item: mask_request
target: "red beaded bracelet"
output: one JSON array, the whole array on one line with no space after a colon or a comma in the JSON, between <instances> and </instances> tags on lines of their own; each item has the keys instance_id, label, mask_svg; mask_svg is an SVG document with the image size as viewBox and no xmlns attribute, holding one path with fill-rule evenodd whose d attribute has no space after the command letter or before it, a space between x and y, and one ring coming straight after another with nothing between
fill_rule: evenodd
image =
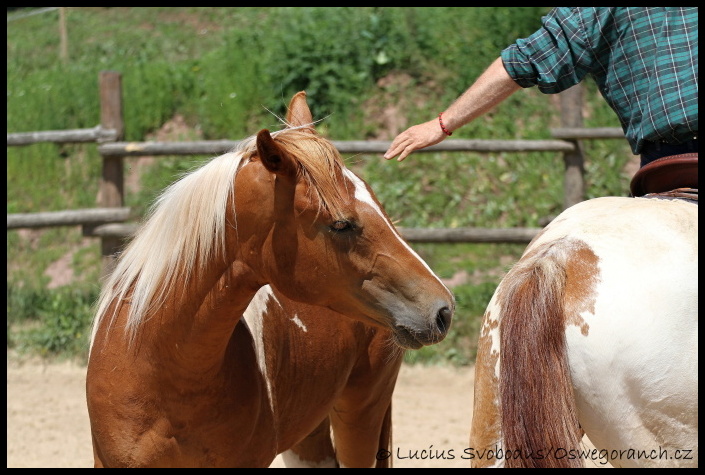
<instances>
[{"instance_id":1,"label":"red beaded bracelet","mask_svg":"<svg viewBox=\"0 0 705 475\"><path fill-rule=\"evenodd\" d=\"M452 132L448 131L445 127L442 120L442 112L438 115L440 126L442 130L447 136L451 136L452 134Z\"/></svg>"}]
</instances>

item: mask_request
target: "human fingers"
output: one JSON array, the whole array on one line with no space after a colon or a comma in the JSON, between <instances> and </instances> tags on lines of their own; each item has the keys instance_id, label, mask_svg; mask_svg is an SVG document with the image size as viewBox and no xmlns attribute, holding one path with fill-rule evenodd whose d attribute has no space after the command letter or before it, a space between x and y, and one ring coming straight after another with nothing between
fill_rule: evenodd
<instances>
[{"instance_id":1,"label":"human fingers","mask_svg":"<svg viewBox=\"0 0 705 475\"><path fill-rule=\"evenodd\" d=\"M418 148L414 147L412 143L410 143L404 147L399 155L400 156L396 159L400 162L402 161L415 150Z\"/></svg>"},{"instance_id":2,"label":"human fingers","mask_svg":"<svg viewBox=\"0 0 705 475\"><path fill-rule=\"evenodd\" d=\"M434 119L425 123L419 124L411 127L397 136L384 156L386 159L390 159L399 154L398 161L402 161L410 154L414 151L439 143L446 137Z\"/></svg>"},{"instance_id":3,"label":"human fingers","mask_svg":"<svg viewBox=\"0 0 705 475\"><path fill-rule=\"evenodd\" d=\"M393 141L388 150L384 155L384 158L391 159L398 155L400 155L397 160L401 161L414 151L423 147L420 138L422 134L424 123L410 127L398 135Z\"/></svg>"},{"instance_id":4,"label":"human fingers","mask_svg":"<svg viewBox=\"0 0 705 475\"><path fill-rule=\"evenodd\" d=\"M383 156L385 159L389 160L393 158L399 154L410 140L408 136L408 131L405 131L397 136L392 142L387 150Z\"/></svg>"}]
</instances>

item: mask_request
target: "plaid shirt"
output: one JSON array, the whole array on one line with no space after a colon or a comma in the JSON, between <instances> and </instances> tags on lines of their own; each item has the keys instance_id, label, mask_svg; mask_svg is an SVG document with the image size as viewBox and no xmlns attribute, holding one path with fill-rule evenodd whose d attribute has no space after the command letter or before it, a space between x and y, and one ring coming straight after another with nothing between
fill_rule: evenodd
<instances>
[{"instance_id":1,"label":"plaid shirt","mask_svg":"<svg viewBox=\"0 0 705 475\"><path fill-rule=\"evenodd\" d=\"M501 53L505 68L510 76L522 87L537 86L542 93L558 93L578 83L588 74L594 78L601 93L617 115L633 152L639 155L644 141L674 143L680 143L697 137L698 123L698 7L557 7L542 19L543 27L527 38L518 40Z\"/></svg>"}]
</instances>

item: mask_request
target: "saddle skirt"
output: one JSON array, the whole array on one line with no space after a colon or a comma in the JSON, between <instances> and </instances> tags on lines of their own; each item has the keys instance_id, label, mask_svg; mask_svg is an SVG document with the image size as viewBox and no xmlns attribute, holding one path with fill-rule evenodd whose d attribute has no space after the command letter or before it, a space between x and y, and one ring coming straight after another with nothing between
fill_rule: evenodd
<instances>
[{"instance_id":1,"label":"saddle skirt","mask_svg":"<svg viewBox=\"0 0 705 475\"><path fill-rule=\"evenodd\" d=\"M694 190L697 201L698 177L698 153L687 153L659 158L640 168L631 180L630 189L632 197L638 197L652 194L673 193L680 189L689 189Z\"/></svg>"}]
</instances>

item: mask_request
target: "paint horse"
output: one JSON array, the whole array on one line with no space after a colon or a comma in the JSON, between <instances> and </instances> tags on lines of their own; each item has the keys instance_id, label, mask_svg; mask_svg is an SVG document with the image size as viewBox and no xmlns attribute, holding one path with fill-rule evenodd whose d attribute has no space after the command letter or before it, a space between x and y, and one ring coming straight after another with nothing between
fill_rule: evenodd
<instances>
[{"instance_id":1,"label":"paint horse","mask_svg":"<svg viewBox=\"0 0 705 475\"><path fill-rule=\"evenodd\" d=\"M675 199L606 197L584 201L564 211L531 242L518 262L502 280L488 306L483 321L476 364L475 401L470 443L474 466L539 467L579 466L610 462L613 466L698 466L698 205ZM580 444L584 433L597 448L590 452Z\"/></svg>"},{"instance_id":2,"label":"paint horse","mask_svg":"<svg viewBox=\"0 0 705 475\"><path fill-rule=\"evenodd\" d=\"M267 382L260 374L249 369L259 367L252 335L239 321L258 290L268 284L293 301L324 307L345 316L384 328L390 333L389 341L409 350L441 341L448 329L455 306L452 294L398 234L366 183L347 169L334 145L316 133L304 92L292 97L286 119L288 127L274 133L264 130L242 142L236 151L215 158L173 184L158 198L147 219L120 256L112 273L103 286L93 326L86 381L87 400L96 467L267 467L282 449L289 429L270 404ZM285 352L286 348L272 348L269 357L289 361L291 372L305 374L310 363ZM310 390L287 396L304 400L313 398ZM307 343L325 348L331 335Z\"/></svg>"},{"instance_id":3,"label":"paint horse","mask_svg":"<svg viewBox=\"0 0 705 475\"><path fill-rule=\"evenodd\" d=\"M283 452L282 460L287 467L389 467L390 459L375 460L377 453L382 449L392 452L391 435L392 397L404 351L398 346L391 343L391 332L341 315L322 307L304 304L289 299L268 285L259 290L239 323L252 335L258 367L241 365L240 373L256 373L253 378L263 378L267 388L266 399L278 429L278 452Z\"/></svg>"}]
</instances>

